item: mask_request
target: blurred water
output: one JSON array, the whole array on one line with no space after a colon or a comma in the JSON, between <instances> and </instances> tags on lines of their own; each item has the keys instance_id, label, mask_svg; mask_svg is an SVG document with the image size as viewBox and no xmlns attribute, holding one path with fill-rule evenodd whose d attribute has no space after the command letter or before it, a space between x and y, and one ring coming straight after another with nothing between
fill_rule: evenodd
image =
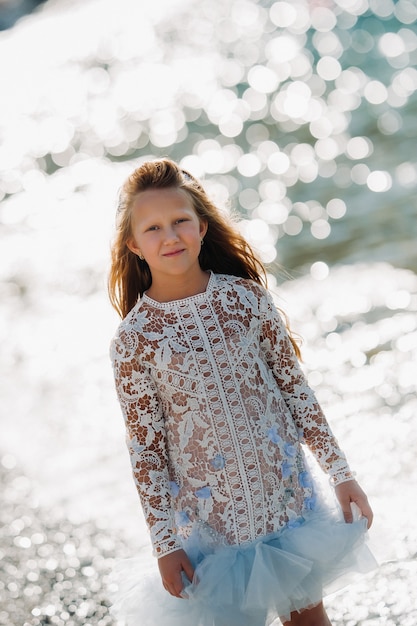
<instances>
[{"instance_id":1,"label":"blurred water","mask_svg":"<svg viewBox=\"0 0 417 626\"><path fill-rule=\"evenodd\" d=\"M416 192L415 127L417 72L417 6L407 0L378 2L365 0L313 2L255 2L248 0L216 0L202 7L194 0L158 1L149 6L124 0L116 8L108 1L70 2L49 0L38 15L26 18L0 38L3 94L0 103L0 196L8 199L2 213L3 231L46 198L56 207L68 201L82 203L90 186L98 193L102 179L97 168L151 156L169 154L207 180L207 185L219 203L231 202L251 224L249 236L266 261L279 261L291 270L305 272L314 259L331 263L378 259L416 270ZM53 178L46 193L45 172Z\"/></svg>"},{"instance_id":2,"label":"blurred water","mask_svg":"<svg viewBox=\"0 0 417 626\"><path fill-rule=\"evenodd\" d=\"M241 227L271 266L271 282L304 341L305 369L376 510L375 538L382 536L399 573L395 592L409 598L410 564L417 551L414 496L416 481L417 286L415 117L416 107L417 6L410 1L260 2L237 0L132 2L48 0L37 15L31 15L0 36L0 239L0 316L1 467L13 477L5 485L9 505L4 538L14 537L12 556L22 573L25 549L36 559L37 540L18 519L37 519L45 527L49 511L57 530L47 533L51 553L57 549L56 531L89 537L77 550L94 553L95 535L106 557L138 549L147 539L125 452L122 422L115 396L107 349L118 321L106 300L105 286L117 188L142 158L170 154L203 179L214 198L224 206L229 198L242 217ZM352 608L346 594L333 603L335 624L407 624L410 613L383 576L372 583L372 606ZM27 623L59 623L87 624L81 607L77 620L52 613L53 600L39 610L43 590L25 595L16 624L22 624L28 609ZM15 606L24 593L3 585ZM12 612L0 609L0 623L11 625ZM102 608L88 623L104 624ZM295 278L289 281L277 265L283 265ZM31 493L31 512L20 510ZM106 544L102 531L121 541Z\"/></svg>"}]
</instances>

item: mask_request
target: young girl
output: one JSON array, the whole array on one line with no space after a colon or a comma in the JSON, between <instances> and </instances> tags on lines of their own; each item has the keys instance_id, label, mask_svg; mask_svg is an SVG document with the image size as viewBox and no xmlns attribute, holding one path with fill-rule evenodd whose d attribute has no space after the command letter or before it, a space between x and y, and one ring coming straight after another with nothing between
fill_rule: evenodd
<instances>
[{"instance_id":1,"label":"young girl","mask_svg":"<svg viewBox=\"0 0 417 626\"><path fill-rule=\"evenodd\" d=\"M330 624L322 603L323 595L343 584L343 575L353 571L369 571L375 563L363 540L371 523L373 514L363 490L359 487L313 393L308 386L298 363L299 350L265 286L265 269L230 221L214 206L197 180L169 159L146 162L130 175L121 192L109 280L110 300L123 319L113 341L111 351L117 391L126 426L134 479L140 496L162 582L145 571L144 558L129 560L122 567L119 593L112 611L133 626L165 624L187 626L263 626L279 619L285 624L322 626ZM317 488L304 451L306 445L329 478L340 504L340 513L325 503ZM356 504L358 514L354 521L352 510Z\"/></svg>"}]
</instances>

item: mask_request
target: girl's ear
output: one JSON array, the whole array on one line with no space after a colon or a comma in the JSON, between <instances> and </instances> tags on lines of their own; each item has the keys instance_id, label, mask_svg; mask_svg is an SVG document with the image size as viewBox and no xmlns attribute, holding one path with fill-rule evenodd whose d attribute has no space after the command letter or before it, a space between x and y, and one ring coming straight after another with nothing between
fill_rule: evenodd
<instances>
[{"instance_id":1,"label":"girl's ear","mask_svg":"<svg viewBox=\"0 0 417 626\"><path fill-rule=\"evenodd\" d=\"M208 228L208 223L205 221L200 221L200 237L203 239L207 232Z\"/></svg>"},{"instance_id":2,"label":"girl's ear","mask_svg":"<svg viewBox=\"0 0 417 626\"><path fill-rule=\"evenodd\" d=\"M130 251L136 255L141 256L141 252L139 248L136 245L134 240L132 239L128 239L130 240L127 240L126 244Z\"/></svg>"}]
</instances>

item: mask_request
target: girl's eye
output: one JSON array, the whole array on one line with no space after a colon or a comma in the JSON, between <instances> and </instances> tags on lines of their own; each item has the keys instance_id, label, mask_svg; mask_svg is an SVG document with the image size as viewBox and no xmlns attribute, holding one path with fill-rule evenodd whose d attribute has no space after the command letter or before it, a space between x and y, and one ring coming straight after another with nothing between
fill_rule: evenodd
<instances>
[{"instance_id":1,"label":"girl's eye","mask_svg":"<svg viewBox=\"0 0 417 626\"><path fill-rule=\"evenodd\" d=\"M154 231L158 229L158 226L152 226L147 229L149 231Z\"/></svg>"},{"instance_id":2,"label":"girl's eye","mask_svg":"<svg viewBox=\"0 0 417 626\"><path fill-rule=\"evenodd\" d=\"M177 220L176 219L176 223L180 223L188 221L188 219L186 218L181 218Z\"/></svg>"}]
</instances>

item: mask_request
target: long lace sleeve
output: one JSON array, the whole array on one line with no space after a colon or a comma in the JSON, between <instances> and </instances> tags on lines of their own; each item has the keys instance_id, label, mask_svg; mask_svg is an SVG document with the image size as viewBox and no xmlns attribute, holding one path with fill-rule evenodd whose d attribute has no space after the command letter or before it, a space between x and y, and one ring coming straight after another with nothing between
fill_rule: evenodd
<instances>
[{"instance_id":1,"label":"long lace sleeve","mask_svg":"<svg viewBox=\"0 0 417 626\"><path fill-rule=\"evenodd\" d=\"M272 370L283 397L290 411L297 428L304 440L316 459L323 471L330 475L332 484L337 485L355 477L350 469L345 456L332 432L313 391L308 385L292 346L286 327L274 304L271 295L267 294L261 308L263 315L263 334L261 340L261 347L265 354L268 364Z\"/></svg>"},{"instance_id":2,"label":"long lace sleeve","mask_svg":"<svg viewBox=\"0 0 417 626\"><path fill-rule=\"evenodd\" d=\"M154 555L158 557L181 548L175 529L175 519L172 509L168 470L164 419L154 383L137 356L136 338L134 333L120 332L111 344L111 356L117 393L126 426L127 442L134 479L140 498L146 521L150 532Z\"/></svg>"}]
</instances>

